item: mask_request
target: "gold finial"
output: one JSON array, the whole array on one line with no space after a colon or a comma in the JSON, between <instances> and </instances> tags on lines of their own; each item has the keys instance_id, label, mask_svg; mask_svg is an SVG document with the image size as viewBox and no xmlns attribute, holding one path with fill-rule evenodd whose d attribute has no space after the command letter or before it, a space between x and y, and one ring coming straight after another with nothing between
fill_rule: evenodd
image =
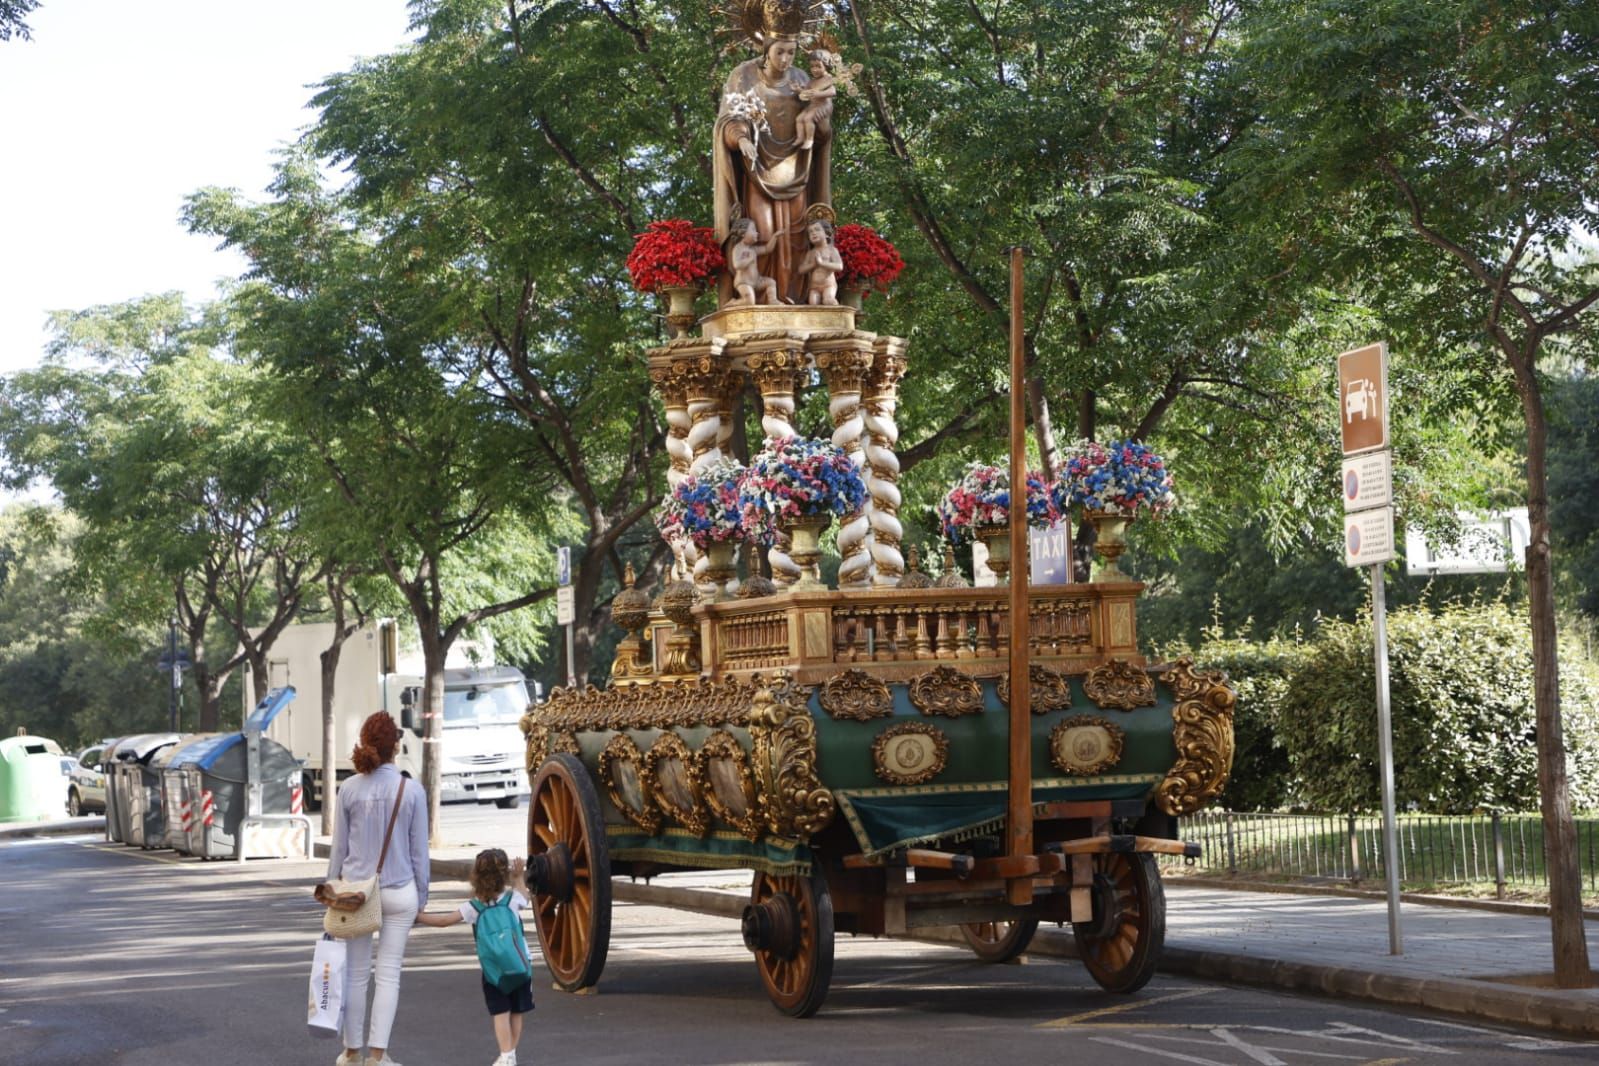
<instances>
[{"instance_id":1,"label":"gold finial","mask_svg":"<svg viewBox=\"0 0 1599 1066\"><path fill-rule=\"evenodd\" d=\"M946 543L944 550L943 569L939 576L933 584L938 588L965 588L970 587L970 583L961 573L955 562L953 545Z\"/></svg>"}]
</instances>

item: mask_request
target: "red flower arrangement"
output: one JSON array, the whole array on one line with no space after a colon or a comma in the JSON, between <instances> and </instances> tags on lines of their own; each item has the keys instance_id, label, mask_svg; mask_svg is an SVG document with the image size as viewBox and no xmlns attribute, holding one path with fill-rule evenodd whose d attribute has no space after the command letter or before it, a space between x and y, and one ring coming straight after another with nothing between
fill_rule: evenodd
<instances>
[{"instance_id":1,"label":"red flower arrangement","mask_svg":"<svg viewBox=\"0 0 1599 1066\"><path fill-rule=\"evenodd\" d=\"M844 263L844 270L840 279L841 285L857 285L883 290L897 278L905 264L895 246L868 226L852 223L838 227L835 236L835 244Z\"/></svg>"},{"instance_id":2,"label":"red flower arrangement","mask_svg":"<svg viewBox=\"0 0 1599 1066\"><path fill-rule=\"evenodd\" d=\"M644 233L637 236L626 265L635 286L640 292L655 292L671 286L697 286L724 268L724 256L710 227L698 227L684 219L668 219L650 223Z\"/></svg>"}]
</instances>

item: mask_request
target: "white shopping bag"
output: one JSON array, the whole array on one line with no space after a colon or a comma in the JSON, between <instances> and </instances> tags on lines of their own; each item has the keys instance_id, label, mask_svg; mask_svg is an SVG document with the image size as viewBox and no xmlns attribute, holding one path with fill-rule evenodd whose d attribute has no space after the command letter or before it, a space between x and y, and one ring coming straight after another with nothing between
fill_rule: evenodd
<instances>
[{"instance_id":1,"label":"white shopping bag","mask_svg":"<svg viewBox=\"0 0 1599 1066\"><path fill-rule=\"evenodd\" d=\"M309 985L308 1012L309 1032L314 1036L333 1037L338 1035L342 1021L343 995L347 948L347 942L324 935L317 941Z\"/></svg>"}]
</instances>

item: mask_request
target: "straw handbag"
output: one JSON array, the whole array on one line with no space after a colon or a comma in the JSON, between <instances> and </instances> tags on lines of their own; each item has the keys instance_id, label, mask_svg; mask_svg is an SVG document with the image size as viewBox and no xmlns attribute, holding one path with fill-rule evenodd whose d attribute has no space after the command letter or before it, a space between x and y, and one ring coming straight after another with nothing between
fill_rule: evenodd
<instances>
[{"instance_id":1,"label":"straw handbag","mask_svg":"<svg viewBox=\"0 0 1599 1066\"><path fill-rule=\"evenodd\" d=\"M326 907L323 923L325 932L336 938L345 939L376 933L381 925L381 903L379 877L385 860L404 789L406 779L402 776L386 831L376 870L370 878L354 881L338 879L319 884L314 891L314 898Z\"/></svg>"}]
</instances>

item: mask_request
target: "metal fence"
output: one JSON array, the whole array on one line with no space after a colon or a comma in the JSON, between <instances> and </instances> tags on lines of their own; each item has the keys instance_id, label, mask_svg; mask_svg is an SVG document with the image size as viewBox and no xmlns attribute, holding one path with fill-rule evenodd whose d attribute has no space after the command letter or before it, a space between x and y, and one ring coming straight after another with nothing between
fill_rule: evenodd
<instances>
[{"instance_id":1,"label":"metal fence","mask_svg":"<svg viewBox=\"0 0 1599 1066\"><path fill-rule=\"evenodd\" d=\"M1352 881L1385 879L1381 816L1369 815L1244 813L1205 811L1181 820L1180 837L1203 845L1197 869L1210 874L1284 876ZM1461 816L1402 815L1397 822L1400 881L1416 885L1492 884L1501 898L1508 887L1539 888L1547 886L1542 820L1537 814L1493 814ZM1586 891L1599 894L1599 819L1576 819L1577 837Z\"/></svg>"}]
</instances>

